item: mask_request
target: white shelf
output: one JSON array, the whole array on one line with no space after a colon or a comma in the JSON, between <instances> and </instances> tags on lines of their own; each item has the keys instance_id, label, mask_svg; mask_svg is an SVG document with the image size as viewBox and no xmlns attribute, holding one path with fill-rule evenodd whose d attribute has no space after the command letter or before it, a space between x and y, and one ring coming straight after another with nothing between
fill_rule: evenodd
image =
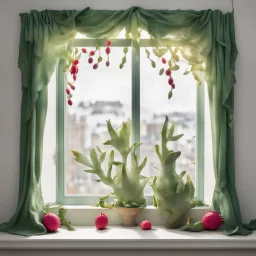
<instances>
[{"instance_id":1,"label":"white shelf","mask_svg":"<svg viewBox=\"0 0 256 256\"><path fill-rule=\"evenodd\" d=\"M4 233L0 233L0 250L3 249L256 249L256 233L245 237L237 236L228 237L221 231L209 232L205 231L197 233L187 232L175 230L169 230L158 226L153 228L152 230L144 231L138 227L130 228L126 228L118 226L110 226L109 228L99 231L94 227L76 227L76 231L68 231L64 229L60 229L57 233L48 234L39 236L26 237Z\"/></svg>"}]
</instances>

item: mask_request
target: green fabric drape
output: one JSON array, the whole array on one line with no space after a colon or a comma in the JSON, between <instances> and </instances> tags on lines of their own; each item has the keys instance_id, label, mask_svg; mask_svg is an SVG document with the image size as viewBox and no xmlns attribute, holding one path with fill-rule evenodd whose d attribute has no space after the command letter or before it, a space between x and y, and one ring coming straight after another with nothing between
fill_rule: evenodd
<instances>
[{"instance_id":1,"label":"green fabric drape","mask_svg":"<svg viewBox=\"0 0 256 256\"><path fill-rule=\"evenodd\" d=\"M233 16L229 13L224 15L219 11L206 10L202 11L192 11L146 10L136 6L126 10L117 11L105 10L92 10L88 8L81 11L72 10L68 11L58 11L46 10L41 12L33 11L21 15L21 31L19 61L19 65L22 75L22 88L23 92L21 118L20 167L20 183L19 200L16 212L9 222L1 225L1 230L23 235L44 234L45 230L41 223L41 217L43 205L40 182L43 134L47 104L47 86L59 59L65 56L67 45L71 45L78 31L90 38L115 38L124 27L127 32L131 34L132 44L139 52L139 41L137 29L145 29L152 36L158 40L167 39L169 46L180 46L182 55L191 63L201 63L206 62L206 77L210 102L210 108L213 138L214 164L216 183L213 201L214 208L222 214L225 220L225 228L228 235L235 234L246 235L250 233L249 229L256 229L255 221L246 225L242 224L240 210L235 187L234 146L234 133L233 129L234 101L233 93L235 80L234 73L237 51L235 41L234 25Z\"/></svg>"}]
</instances>

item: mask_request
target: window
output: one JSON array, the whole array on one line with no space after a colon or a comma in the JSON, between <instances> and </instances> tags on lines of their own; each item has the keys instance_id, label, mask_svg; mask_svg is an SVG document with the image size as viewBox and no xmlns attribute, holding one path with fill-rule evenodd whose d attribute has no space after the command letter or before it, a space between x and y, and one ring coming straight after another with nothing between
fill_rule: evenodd
<instances>
[{"instance_id":1,"label":"window","mask_svg":"<svg viewBox=\"0 0 256 256\"><path fill-rule=\"evenodd\" d=\"M203 199L204 157L202 153L204 149L204 86L197 86L192 75L183 76L187 64L185 59L180 60L181 70L171 72L176 85L173 98L169 101L167 97L170 88L165 75L159 76L158 71L161 63L157 62L157 70L152 68L145 53L145 47L152 52L152 43L147 33L143 32L140 47L139 59L131 44L131 40L124 38L121 33L120 38L112 40L110 60L110 67L106 67L104 63L100 64L99 70L94 70L87 62L87 57L82 55L79 68L85 71L80 72L77 79L73 99L74 103L72 107L67 106L65 95L65 84L63 72L63 62L59 63L57 74L57 108L56 112L57 128L57 148L56 152L57 174L57 202L63 204L86 204L95 205L99 197L110 192L110 188L97 181L97 176L83 172L83 167L74 161L70 149L75 149L87 155L91 148L98 145L103 148L102 143L108 139L106 120L110 119L114 127L118 127L123 121L132 120L132 140L143 143L139 152L142 157L148 156L148 162L143 172L144 176L157 174L158 160L154 151L154 145L159 143L161 129L166 114L168 115L171 123L176 123L176 133L185 133L184 137L170 146L175 150L179 150L183 153L177 162L177 172L185 170L189 173L196 187L196 198ZM98 43L104 47L106 40L96 40L77 37L75 41L75 47L85 47L89 50ZM129 47L126 64L122 70L118 69L123 53L123 47ZM149 185L145 189L145 193L148 204L151 204L151 189Z\"/></svg>"}]
</instances>

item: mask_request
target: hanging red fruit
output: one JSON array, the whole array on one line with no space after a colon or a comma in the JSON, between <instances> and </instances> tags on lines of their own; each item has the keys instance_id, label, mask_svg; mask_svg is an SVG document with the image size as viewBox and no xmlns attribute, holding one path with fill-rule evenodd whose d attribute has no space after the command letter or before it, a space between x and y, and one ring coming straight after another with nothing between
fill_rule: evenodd
<instances>
[{"instance_id":1,"label":"hanging red fruit","mask_svg":"<svg viewBox=\"0 0 256 256\"><path fill-rule=\"evenodd\" d=\"M106 63L107 68L110 64L110 62L108 60Z\"/></svg>"},{"instance_id":2,"label":"hanging red fruit","mask_svg":"<svg viewBox=\"0 0 256 256\"><path fill-rule=\"evenodd\" d=\"M173 80L171 76L168 80L168 84L171 85L173 84Z\"/></svg>"},{"instance_id":3,"label":"hanging red fruit","mask_svg":"<svg viewBox=\"0 0 256 256\"><path fill-rule=\"evenodd\" d=\"M75 90L75 86L73 85L70 86L72 90Z\"/></svg>"},{"instance_id":4,"label":"hanging red fruit","mask_svg":"<svg viewBox=\"0 0 256 256\"><path fill-rule=\"evenodd\" d=\"M140 227L142 230L150 230L152 226L151 222L149 220L145 220L141 222Z\"/></svg>"},{"instance_id":5,"label":"hanging red fruit","mask_svg":"<svg viewBox=\"0 0 256 256\"><path fill-rule=\"evenodd\" d=\"M95 55L95 51L90 51L90 55L93 56Z\"/></svg>"},{"instance_id":6,"label":"hanging red fruit","mask_svg":"<svg viewBox=\"0 0 256 256\"><path fill-rule=\"evenodd\" d=\"M70 92L70 91L67 87L66 92L69 96Z\"/></svg>"},{"instance_id":7,"label":"hanging red fruit","mask_svg":"<svg viewBox=\"0 0 256 256\"><path fill-rule=\"evenodd\" d=\"M172 89L175 89L175 84L173 84L171 85Z\"/></svg>"},{"instance_id":8,"label":"hanging red fruit","mask_svg":"<svg viewBox=\"0 0 256 256\"><path fill-rule=\"evenodd\" d=\"M73 74L73 80L76 81L76 74Z\"/></svg>"},{"instance_id":9,"label":"hanging red fruit","mask_svg":"<svg viewBox=\"0 0 256 256\"><path fill-rule=\"evenodd\" d=\"M68 103L71 107L73 103L71 99L68 99Z\"/></svg>"},{"instance_id":10,"label":"hanging red fruit","mask_svg":"<svg viewBox=\"0 0 256 256\"><path fill-rule=\"evenodd\" d=\"M171 70L169 69L168 68L165 72L166 75L169 76L171 75Z\"/></svg>"},{"instance_id":11,"label":"hanging red fruit","mask_svg":"<svg viewBox=\"0 0 256 256\"><path fill-rule=\"evenodd\" d=\"M107 55L108 54L110 53L110 47L107 47L105 51Z\"/></svg>"},{"instance_id":12,"label":"hanging red fruit","mask_svg":"<svg viewBox=\"0 0 256 256\"><path fill-rule=\"evenodd\" d=\"M89 64L93 63L93 58L89 58L88 61Z\"/></svg>"},{"instance_id":13,"label":"hanging red fruit","mask_svg":"<svg viewBox=\"0 0 256 256\"><path fill-rule=\"evenodd\" d=\"M97 69L98 68L98 64L94 64L93 67L93 69Z\"/></svg>"},{"instance_id":14,"label":"hanging red fruit","mask_svg":"<svg viewBox=\"0 0 256 256\"><path fill-rule=\"evenodd\" d=\"M56 232L60 226L60 219L56 214L52 213L46 213L43 218L43 224L49 233L50 232Z\"/></svg>"},{"instance_id":15,"label":"hanging red fruit","mask_svg":"<svg viewBox=\"0 0 256 256\"><path fill-rule=\"evenodd\" d=\"M106 43L107 48L108 47L111 46L112 43L109 39Z\"/></svg>"},{"instance_id":16,"label":"hanging red fruit","mask_svg":"<svg viewBox=\"0 0 256 256\"><path fill-rule=\"evenodd\" d=\"M84 48L81 49L83 53L87 53L87 50Z\"/></svg>"},{"instance_id":17,"label":"hanging red fruit","mask_svg":"<svg viewBox=\"0 0 256 256\"><path fill-rule=\"evenodd\" d=\"M73 74L77 73L77 66L75 65L74 64L71 68L71 74Z\"/></svg>"},{"instance_id":18,"label":"hanging red fruit","mask_svg":"<svg viewBox=\"0 0 256 256\"><path fill-rule=\"evenodd\" d=\"M79 64L79 60L76 59L73 63L75 65Z\"/></svg>"},{"instance_id":19,"label":"hanging red fruit","mask_svg":"<svg viewBox=\"0 0 256 256\"><path fill-rule=\"evenodd\" d=\"M162 57L162 63L165 64L166 64L166 59Z\"/></svg>"},{"instance_id":20,"label":"hanging red fruit","mask_svg":"<svg viewBox=\"0 0 256 256\"><path fill-rule=\"evenodd\" d=\"M106 228L108 224L108 218L106 214L101 213L101 214L96 217L95 220L95 225L98 230L101 230Z\"/></svg>"}]
</instances>

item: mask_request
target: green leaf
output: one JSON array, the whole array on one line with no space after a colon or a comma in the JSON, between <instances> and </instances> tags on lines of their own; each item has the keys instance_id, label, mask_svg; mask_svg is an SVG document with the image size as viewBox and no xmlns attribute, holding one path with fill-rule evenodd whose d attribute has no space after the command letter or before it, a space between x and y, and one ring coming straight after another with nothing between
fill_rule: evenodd
<instances>
[{"instance_id":1,"label":"green leaf","mask_svg":"<svg viewBox=\"0 0 256 256\"><path fill-rule=\"evenodd\" d=\"M162 68L161 70L160 68L159 75L162 75L164 72L164 68Z\"/></svg>"},{"instance_id":2,"label":"green leaf","mask_svg":"<svg viewBox=\"0 0 256 256\"><path fill-rule=\"evenodd\" d=\"M179 56L177 55L175 55L174 58L177 63L179 60Z\"/></svg>"},{"instance_id":3,"label":"green leaf","mask_svg":"<svg viewBox=\"0 0 256 256\"><path fill-rule=\"evenodd\" d=\"M175 141L181 138L184 134L180 134L180 135L173 136L168 140L171 141Z\"/></svg>"},{"instance_id":4,"label":"green leaf","mask_svg":"<svg viewBox=\"0 0 256 256\"><path fill-rule=\"evenodd\" d=\"M88 167L93 168L94 168L94 167L90 159L86 156L74 150L71 150L71 151L75 157L75 161L76 161Z\"/></svg>"},{"instance_id":5,"label":"green leaf","mask_svg":"<svg viewBox=\"0 0 256 256\"><path fill-rule=\"evenodd\" d=\"M161 154L160 151L159 145L155 145L155 150L161 163L163 164L163 159Z\"/></svg>"},{"instance_id":6,"label":"green leaf","mask_svg":"<svg viewBox=\"0 0 256 256\"><path fill-rule=\"evenodd\" d=\"M147 57L151 56L150 55L150 53L146 47L145 50Z\"/></svg>"},{"instance_id":7,"label":"green leaf","mask_svg":"<svg viewBox=\"0 0 256 256\"><path fill-rule=\"evenodd\" d=\"M78 52L78 48L75 48L75 56Z\"/></svg>"},{"instance_id":8,"label":"green leaf","mask_svg":"<svg viewBox=\"0 0 256 256\"><path fill-rule=\"evenodd\" d=\"M186 71L182 74L184 75L188 75L190 72L191 71Z\"/></svg>"},{"instance_id":9,"label":"green leaf","mask_svg":"<svg viewBox=\"0 0 256 256\"><path fill-rule=\"evenodd\" d=\"M173 63L172 59L169 59L168 62L169 67L172 67L172 61Z\"/></svg>"},{"instance_id":10,"label":"green leaf","mask_svg":"<svg viewBox=\"0 0 256 256\"><path fill-rule=\"evenodd\" d=\"M187 180L185 186L185 192L191 201L193 201L194 197L195 190L192 180L191 180L189 175L187 175Z\"/></svg>"},{"instance_id":11,"label":"green leaf","mask_svg":"<svg viewBox=\"0 0 256 256\"><path fill-rule=\"evenodd\" d=\"M122 69L124 65L121 63L119 66L120 69Z\"/></svg>"},{"instance_id":12,"label":"green leaf","mask_svg":"<svg viewBox=\"0 0 256 256\"><path fill-rule=\"evenodd\" d=\"M156 63L152 60L151 63L151 65L154 69L156 67Z\"/></svg>"},{"instance_id":13,"label":"green leaf","mask_svg":"<svg viewBox=\"0 0 256 256\"><path fill-rule=\"evenodd\" d=\"M152 198L153 196L153 203L154 207L158 208L157 207L157 202L155 196L153 194Z\"/></svg>"},{"instance_id":14,"label":"green leaf","mask_svg":"<svg viewBox=\"0 0 256 256\"><path fill-rule=\"evenodd\" d=\"M122 59L122 64L125 64L126 63L126 59L125 55Z\"/></svg>"},{"instance_id":15,"label":"green leaf","mask_svg":"<svg viewBox=\"0 0 256 256\"><path fill-rule=\"evenodd\" d=\"M174 50L174 54L177 54L179 49L177 46Z\"/></svg>"},{"instance_id":16,"label":"green leaf","mask_svg":"<svg viewBox=\"0 0 256 256\"><path fill-rule=\"evenodd\" d=\"M75 59L80 60L81 56L81 53L75 57L77 58Z\"/></svg>"},{"instance_id":17,"label":"green leaf","mask_svg":"<svg viewBox=\"0 0 256 256\"><path fill-rule=\"evenodd\" d=\"M124 47L126 48L123 48L123 52L126 54L128 51L128 47Z\"/></svg>"},{"instance_id":18,"label":"green leaf","mask_svg":"<svg viewBox=\"0 0 256 256\"><path fill-rule=\"evenodd\" d=\"M98 199L101 201L103 201L109 198L109 195L105 195L107 196L103 196Z\"/></svg>"},{"instance_id":19,"label":"green leaf","mask_svg":"<svg viewBox=\"0 0 256 256\"><path fill-rule=\"evenodd\" d=\"M205 71L205 69L200 65L192 65L191 70L192 71Z\"/></svg>"},{"instance_id":20,"label":"green leaf","mask_svg":"<svg viewBox=\"0 0 256 256\"><path fill-rule=\"evenodd\" d=\"M165 54L167 53L165 52L169 51L165 48L161 48L159 49L157 48L153 48L153 53L159 58L163 56Z\"/></svg>"},{"instance_id":21,"label":"green leaf","mask_svg":"<svg viewBox=\"0 0 256 256\"><path fill-rule=\"evenodd\" d=\"M103 59L100 55L98 58L98 62L101 62Z\"/></svg>"},{"instance_id":22,"label":"green leaf","mask_svg":"<svg viewBox=\"0 0 256 256\"><path fill-rule=\"evenodd\" d=\"M174 65L176 66L172 66L171 69L171 70L176 71L180 69L180 66L178 65Z\"/></svg>"},{"instance_id":23,"label":"green leaf","mask_svg":"<svg viewBox=\"0 0 256 256\"><path fill-rule=\"evenodd\" d=\"M99 159L99 162L101 165L104 161L106 156L106 152L102 153Z\"/></svg>"},{"instance_id":24,"label":"green leaf","mask_svg":"<svg viewBox=\"0 0 256 256\"><path fill-rule=\"evenodd\" d=\"M90 157L95 169L97 170L101 170L101 166L97 156L97 154L95 150L96 149L91 149L90 152Z\"/></svg>"},{"instance_id":25,"label":"green leaf","mask_svg":"<svg viewBox=\"0 0 256 256\"><path fill-rule=\"evenodd\" d=\"M172 98L173 92L172 94L172 90L170 90L168 94L168 99Z\"/></svg>"}]
</instances>

